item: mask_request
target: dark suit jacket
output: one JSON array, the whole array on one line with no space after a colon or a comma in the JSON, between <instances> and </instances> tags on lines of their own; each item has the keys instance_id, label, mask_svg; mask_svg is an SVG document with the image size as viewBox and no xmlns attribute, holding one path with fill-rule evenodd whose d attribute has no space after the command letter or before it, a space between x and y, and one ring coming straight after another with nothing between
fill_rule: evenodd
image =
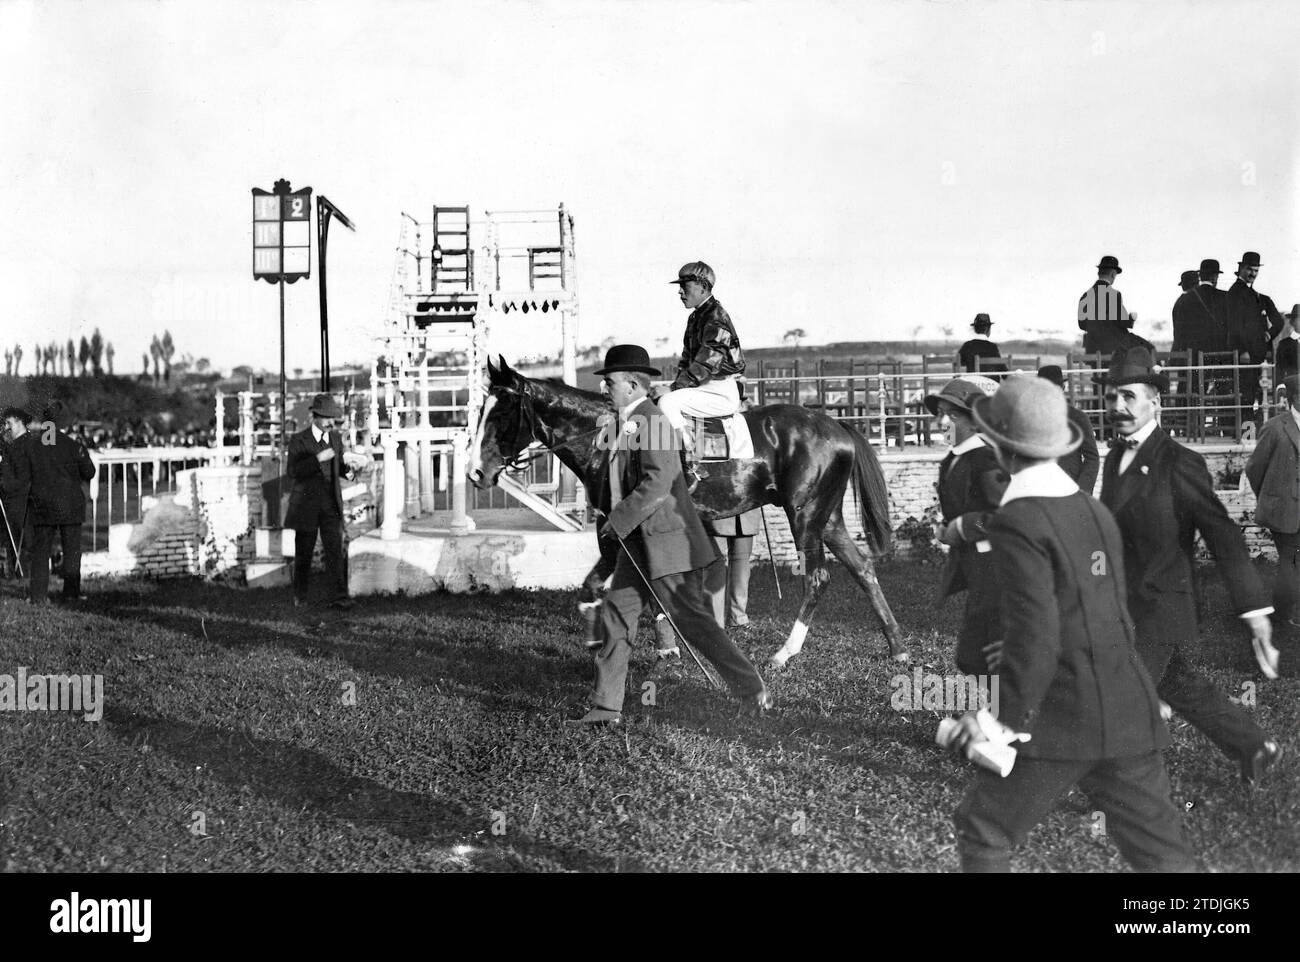
<instances>
[{"instance_id":1,"label":"dark suit jacket","mask_svg":"<svg viewBox=\"0 0 1300 962\"><path fill-rule=\"evenodd\" d=\"M1129 330L1133 324L1132 318L1126 321L1115 319L1096 319L1078 322L1079 328L1084 331L1083 348L1086 353L1095 353L1110 354L1130 343ZM1080 301L1092 295L1093 290L1099 287L1111 287L1099 279L1081 296ZM1121 292L1115 291L1118 310L1124 310Z\"/></svg>"},{"instance_id":2,"label":"dark suit jacket","mask_svg":"<svg viewBox=\"0 0 1300 962\"><path fill-rule=\"evenodd\" d=\"M1173 342L1172 351L1218 351L1226 349L1225 345L1226 337L1222 329L1222 320L1215 316L1214 309L1221 293L1212 288L1204 287L1183 293L1175 302L1172 312ZM1206 291L1214 291L1207 299Z\"/></svg>"},{"instance_id":3,"label":"dark suit jacket","mask_svg":"<svg viewBox=\"0 0 1300 962\"><path fill-rule=\"evenodd\" d=\"M960 519L965 541L949 550L940 586L940 599L968 588L986 587L987 578L980 578L978 574L989 572L988 554L978 552L977 543L988 539L988 524L999 505L1009 479L999 466L991 448L983 445L954 458L950 455L940 464L938 488L940 506L945 523Z\"/></svg>"},{"instance_id":4,"label":"dark suit jacket","mask_svg":"<svg viewBox=\"0 0 1300 962\"><path fill-rule=\"evenodd\" d=\"M31 433L27 433L11 442L0 445L0 500L2 500L12 528L17 531L21 529L26 511L26 490L20 489L17 473L17 458Z\"/></svg>"},{"instance_id":5,"label":"dark suit jacket","mask_svg":"<svg viewBox=\"0 0 1300 962\"><path fill-rule=\"evenodd\" d=\"M288 447L288 473L294 479L283 527L297 530L313 530L319 527L321 518L341 518L343 513L343 500L341 492L341 478L352 478L352 471L344 465L342 458L343 450L341 435L335 429L330 432L325 445L317 445L311 426L291 436ZM333 448L336 457L325 463L318 462L316 455L328 446Z\"/></svg>"},{"instance_id":6,"label":"dark suit jacket","mask_svg":"<svg viewBox=\"0 0 1300 962\"><path fill-rule=\"evenodd\" d=\"M959 362L965 371L975 373L975 358L997 358L1001 357L999 349L996 344L984 339L974 338L962 344L958 352ZM980 370L985 371L995 370L997 365L983 364ZM1001 370L1005 371L1005 365L1001 365Z\"/></svg>"},{"instance_id":7,"label":"dark suit jacket","mask_svg":"<svg viewBox=\"0 0 1300 962\"><path fill-rule=\"evenodd\" d=\"M85 515L85 494L81 484L95 478L96 469L84 447L59 430L52 433L53 444L44 444L45 434L41 431L29 431L11 450L14 456L14 501L30 503L31 522L40 525L66 525L83 523Z\"/></svg>"},{"instance_id":8,"label":"dark suit jacket","mask_svg":"<svg viewBox=\"0 0 1300 962\"><path fill-rule=\"evenodd\" d=\"M1225 309L1226 332L1231 350L1247 352L1252 363L1260 363L1271 351L1272 341L1281 330L1282 321L1270 298L1257 292L1239 278L1226 292Z\"/></svg>"},{"instance_id":9,"label":"dark suit jacket","mask_svg":"<svg viewBox=\"0 0 1300 962\"><path fill-rule=\"evenodd\" d=\"M638 532L644 547L651 579L706 567L720 557L715 543L705 530L689 494L682 471L676 435L654 402L645 397L632 411L628 422L637 425L635 435L620 434L619 460L622 500L610 509L609 460L607 456L597 475L597 504L608 517L610 526L624 541Z\"/></svg>"},{"instance_id":10,"label":"dark suit jacket","mask_svg":"<svg viewBox=\"0 0 1300 962\"><path fill-rule=\"evenodd\" d=\"M1072 405L1067 403L1067 416L1070 421L1079 427L1083 437L1083 442L1077 450L1057 459L1057 463L1070 477L1076 481L1082 491L1092 495L1100 466L1100 457L1092 424L1088 416Z\"/></svg>"},{"instance_id":11,"label":"dark suit jacket","mask_svg":"<svg viewBox=\"0 0 1300 962\"><path fill-rule=\"evenodd\" d=\"M1274 531L1290 534L1300 531L1300 433L1290 407L1282 413L1270 419L1261 431L1257 444L1248 461L1245 472L1257 499L1254 517L1257 523Z\"/></svg>"},{"instance_id":12,"label":"dark suit jacket","mask_svg":"<svg viewBox=\"0 0 1300 962\"><path fill-rule=\"evenodd\" d=\"M1139 449L1125 474L1117 475L1122 446L1113 446L1105 461L1101 501L1113 513L1123 535L1124 567L1128 577L1129 608L1134 617L1168 636L1157 640L1176 645L1195 626L1193 565L1193 540L1199 530L1228 585L1231 601L1238 614L1268 606L1268 600L1252 565L1241 531L1214 493L1212 481L1203 457L1172 440L1158 427Z\"/></svg>"},{"instance_id":13,"label":"dark suit jacket","mask_svg":"<svg viewBox=\"0 0 1300 962\"><path fill-rule=\"evenodd\" d=\"M1025 757L1081 760L1128 757L1164 748L1170 739L1160 718L1156 690L1137 652L1133 627L1125 607L1123 550L1119 531L1111 515L1090 496L1080 492L1066 497L1033 497L1016 499L1003 506L992 519L990 531L997 579L1002 596L1003 649L999 680L999 720L1017 730L1032 733L1032 740L1018 747Z\"/></svg>"}]
</instances>

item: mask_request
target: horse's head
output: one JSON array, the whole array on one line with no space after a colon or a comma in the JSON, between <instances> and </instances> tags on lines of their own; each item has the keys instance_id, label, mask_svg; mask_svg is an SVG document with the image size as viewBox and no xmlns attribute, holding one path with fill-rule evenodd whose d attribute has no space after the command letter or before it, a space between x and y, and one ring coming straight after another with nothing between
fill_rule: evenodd
<instances>
[{"instance_id":1,"label":"horse's head","mask_svg":"<svg viewBox=\"0 0 1300 962\"><path fill-rule=\"evenodd\" d=\"M534 440L535 418L532 412L527 379L509 367L508 363L499 355L500 367L495 367L488 361L488 389L470 453L470 465L467 475L471 483L482 490L494 486L501 473Z\"/></svg>"}]
</instances>

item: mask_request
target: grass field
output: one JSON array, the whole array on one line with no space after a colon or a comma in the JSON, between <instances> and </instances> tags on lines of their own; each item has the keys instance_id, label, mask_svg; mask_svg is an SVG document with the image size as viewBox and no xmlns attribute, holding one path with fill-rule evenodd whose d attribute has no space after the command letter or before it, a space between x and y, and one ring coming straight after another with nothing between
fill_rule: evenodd
<instances>
[{"instance_id":1,"label":"grass field","mask_svg":"<svg viewBox=\"0 0 1300 962\"><path fill-rule=\"evenodd\" d=\"M950 816L973 772L932 745L938 713L890 709L892 665L859 595L837 575L802 655L769 679L780 709L762 721L739 717L733 703L707 688L692 664L658 669L648 648L638 648L630 681L628 724L621 730L573 733L560 724L583 701L590 671L571 592L364 599L346 616L290 607L287 592L248 591L197 582L94 582L82 607L38 609L20 603L14 583L0 584L0 671L103 674L105 709L100 723L62 712L0 712L0 867L9 871L193 871L808 870L947 871L958 867ZM1284 678L1271 683L1260 678L1237 620L1214 613L1193 656L1226 692L1257 683L1257 715L1289 752L1258 791L1240 786L1237 768L1187 725L1176 723L1169 767L1196 851L1211 872L1300 869L1300 796L1296 762L1300 645L1283 638ZM1091 806L1078 794L1060 803L1015 859L1023 871L1115 871L1124 868L1112 844L1095 834ZM894 563L882 567L883 583L920 666L950 672L949 647L959 609L933 604L935 566ZM790 580L778 604L769 569L756 570L750 611L758 624L740 637L741 646L763 661L783 640L798 604ZM1216 577L1206 577L1208 610L1223 609L1227 597ZM656 706L642 706L637 695L653 681Z\"/></svg>"}]
</instances>

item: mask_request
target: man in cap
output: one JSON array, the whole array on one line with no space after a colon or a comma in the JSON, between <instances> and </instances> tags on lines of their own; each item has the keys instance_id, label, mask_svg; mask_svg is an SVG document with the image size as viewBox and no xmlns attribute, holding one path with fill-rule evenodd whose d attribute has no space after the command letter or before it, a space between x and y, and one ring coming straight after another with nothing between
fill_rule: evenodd
<instances>
[{"instance_id":1,"label":"man in cap","mask_svg":"<svg viewBox=\"0 0 1300 962\"><path fill-rule=\"evenodd\" d=\"M618 421L604 437L608 454L591 492L598 510L607 517L600 535L616 537L621 547L600 612L602 646L596 655L596 677L588 713L567 723L579 727L614 725L621 723L630 648L642 608L653 601L669 615L686 641L712 662L735 695L758 713L773 705L760 674L716 622L703 590L703 569L718 560L718 550L706 532L688 492L677 451L675 433L649 395L650 377L658 372L640 345L616 345L607 352L603 367L595 372L602 377Z\"/></svg>"},{"instance_id":2,"label":"man in cap","mask_svg":"<svg viewBox=\"0 0 1300 962\"><path fill-rule=\"evenodd\" d=\"M85 495L82 484L95 478L96 469L84 447L57 428L65 415L61 403L54 400L29 424L25 442L14 448L14 500L27 503L33 526L34 541L30 564L29 599L34 605L47 603L51 550L56 536L62 548L63 600L80 601L81 528L85 513Z\"/></svg>"},{"instance_id":3,"label":"man in cap","mask_svg":"<svg viewBox=\"0 0 1300 962\"><path fill-rule=\"evenodd\" d=\"M1300 377L1293 373L1284 381L1290 406L1266 422L1244 471L1258 501L1253 515L1256 523L1269 529L1278 552L1278 571L1272 598L1276 616L1294 627L1300 627L1300 611L1296 608L1300 599L1300 452Z\"/></svg>"},{"instance_id":4,"label":"man in cap","mask_svg":"<svg viewBox=\"0 0 1300 962\"><path fill-rule=\"evenodd\" d=\"M29 576L34 542L34 529L25 494L19 491L16 468L19 451L30 439L26 425L33 419L24 409L12 406L4 409L0 416L5 438L0 459L0 518L6 526L1 551L5 559L6 577Z\"/></svg>"},{"instance_id":5,"label":"man in cap","mask_svg":"<svg viewBox=\"0 0 1300 962\"><path fill-rule=\"evenodd\" d=\"M1168 378L1145 349L1117 352L1104 379L1108 416L1118 436L1105 461L1101 497L1123 533L1124 569L1128 577L1128 608L1135 622L1139 650L1162 699L1210 738L1223 752L1240 764L1243 780L1253 782L1279 758L1280 750L1241 708L1234 705L1186 661L1180 646L1195 641L1197 630L1194 593L1193 542L1199 530L1227 584L1233 607L1250 628L1255 656L1262 671L1271 677L1276 673L1277 654L1272 645L1269 607L1239 528L1217 497L1203 457L1171 439L1159 426L1160 394L1168 390Z\"/></svg>"},{"instance_id":6,"label":"man in cap","mask_svg":"<svg viewBox=\"0 0 1300 962\"><path fill-rule=\"evenodd\" d=\"M715 273L704 261L686 263L680 270L676 282L682 304L691 310L687 323L681 356L670 392L658 398L658 406L663 415L682 438L688 467L699 479L706 476L696 465L695 444L686 417L722 417L734 414L739 410L741 401L738 377L744 373L745 361L740 342L729 315L712 293L715 280Z\"/></svg>"},{"instance_id":7,"label":"man in cap","mask_svg":"<svg viewBox=\"0 0 1300 962\"><path fill-rule=\"evenodd\" d=\"M990 338L992 323L988 313L978 313L972 323L975 336L961 345L958 352L959 362L964 370L974 374L977 370L976 358L1001 358L1000 351ZM984 372L995 371L1006 372L1005 364L980 363L979 370Z\"/></svg>"},{"instance_id":8,"label":"man in cap","mask_svg":"<svg viewBox=\"0 0 1300 962\"><path fill-rule=\"evenodd\" d=\"M354 605L349 598L342 539L344 506L340 480L352 478L355 460L345 457L341 436L336 427L344 414L331 394L317 394L310 406L311 425L290 437L288 448L288 472L294 481L283 526L295 530L293 585L294 606L300 606L307 600L312 560L318 533L323 547L329 603L332 607L347 609Z\"/></svg>"},{"instance_id":9,"label":"man in cap","mask_svg":"<svg viewBox=\"0 0 1300 962\"><path fill-rule=\"evenodd\" d=\"M1086 353L1098 353L1109 354L1124 345L1134 321L1125 307L1120 292L1114 289L1113 284L1117 276L1122 270L1115 256L1104 255L1097 266L1098 280L1082 294L1079 300L1077 316L1079 329L1084 331L1083 348Z\"/></svg>"},{"instance_id":10,"label":"man in cap","mask_svg":"<svg viewBox=\"0 0 1300 962\"><path fill-rule=\"evenodd\" d=\"M962 868L968 872L1009 872L1011 851L1074 783L1106 814L1107 832L1128 862L1139 871L1189 872L1195 867L1161 754L1170 741L1154 686L1137 653L1131 622L1125 609L1125 573L1121 535L1109 513L1062 471L1056 460L1080 445L1079 431L1068 422L1064 395L1041 377L1010 376L992 397L975 398L971 414L1011 479L989 527L995 577L1001 592L1001 656L997 718L986 709L964 715L951 746L971 756L979 742L1020 743L1014 765L1005 778L981 768L954 817Z\"/></svg>"},{"instance_id":11,"label":"man in cap","mask_svg":"<svg viewBox=\"0 0 1300 962\"><path fill-rule=\"evenodd\" d=\"M1093 426L1088 416L1067 400L1067 417L1072 424L1078 427L1083 440L1078 448L1058 459L1058 464L1079 486L1082 491L1092 495L1100 467L1100 460ZM1052 383L1064 393L1065 387L1063 371L1058 365L1045 365L1038 370L1038 376Z\"/></svg>"},{"instance_id":12,"label":"man in cap","mask_svg":"<svg viewBox=\"0 0 1300 962\"><path fill-rule=\"evenodd\" d=\"M1271 298L1256 291L1254 287L1261 265L1258 252L1246 251L1238 263L1236 280L1225 295L1225 324L1229 349L1237 352L1239 364L1243 365L1239 373L1241 424L1253 418L1253 407L1257 399L1260 375L1259 365L1272 357L1272 342L1282 330L1283 321Z\"/></svg>"},{"instance_id":13,"label":"man in cap","mask_svg":"<svg viewBox=\"0 0 1300 962\"><path fill-rule=\"evenodd\" d=\"M991 450L977 433L969 409L974 399L994 393L997 384L984 376L973 375L952 380L937 394L926 397L924 402L952 447L940 465L937 488L943 523L937 527L936 536L950 548L940 582L939 601L966 590L966 603L955 654L956 666L965 675L983 675L990 671L990 659L996 662L996 642L998 638L998 596L989 559L988 523L997 509L1008 480Z\"/></svg>"}]
</instances>

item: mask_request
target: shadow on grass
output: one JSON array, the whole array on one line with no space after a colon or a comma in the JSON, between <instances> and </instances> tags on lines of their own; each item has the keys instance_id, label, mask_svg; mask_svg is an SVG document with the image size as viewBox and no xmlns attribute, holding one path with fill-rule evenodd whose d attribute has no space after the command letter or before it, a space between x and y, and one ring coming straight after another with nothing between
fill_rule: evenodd
<instances>
[{"instance_id":1,"label":"shadow on grass","mask_svg":"<svg viewBox=\"0 0 1300 962\"><path fill-rule=\"evenodd\" d=\"M487 846L491 856L477 860L478 868L495 871L527 871L541 860L573 871L610 871L616 869L614 859L540 843L512 831L508 846L497 846L480 831L484 820L455 802L408 791L394 790L371 779L347 773L315 751L230 730L197 725L173 718L147 716L109 707L103 718L114 734L130 744L145 743L187 766L203 766L237 791L246 786L261 797L294 812L315 813L339 822L373 825L405 840L450 847L474 837L477 846ZM636 870L624 861L619 868Z\"/></svg>"}]
</instances>

